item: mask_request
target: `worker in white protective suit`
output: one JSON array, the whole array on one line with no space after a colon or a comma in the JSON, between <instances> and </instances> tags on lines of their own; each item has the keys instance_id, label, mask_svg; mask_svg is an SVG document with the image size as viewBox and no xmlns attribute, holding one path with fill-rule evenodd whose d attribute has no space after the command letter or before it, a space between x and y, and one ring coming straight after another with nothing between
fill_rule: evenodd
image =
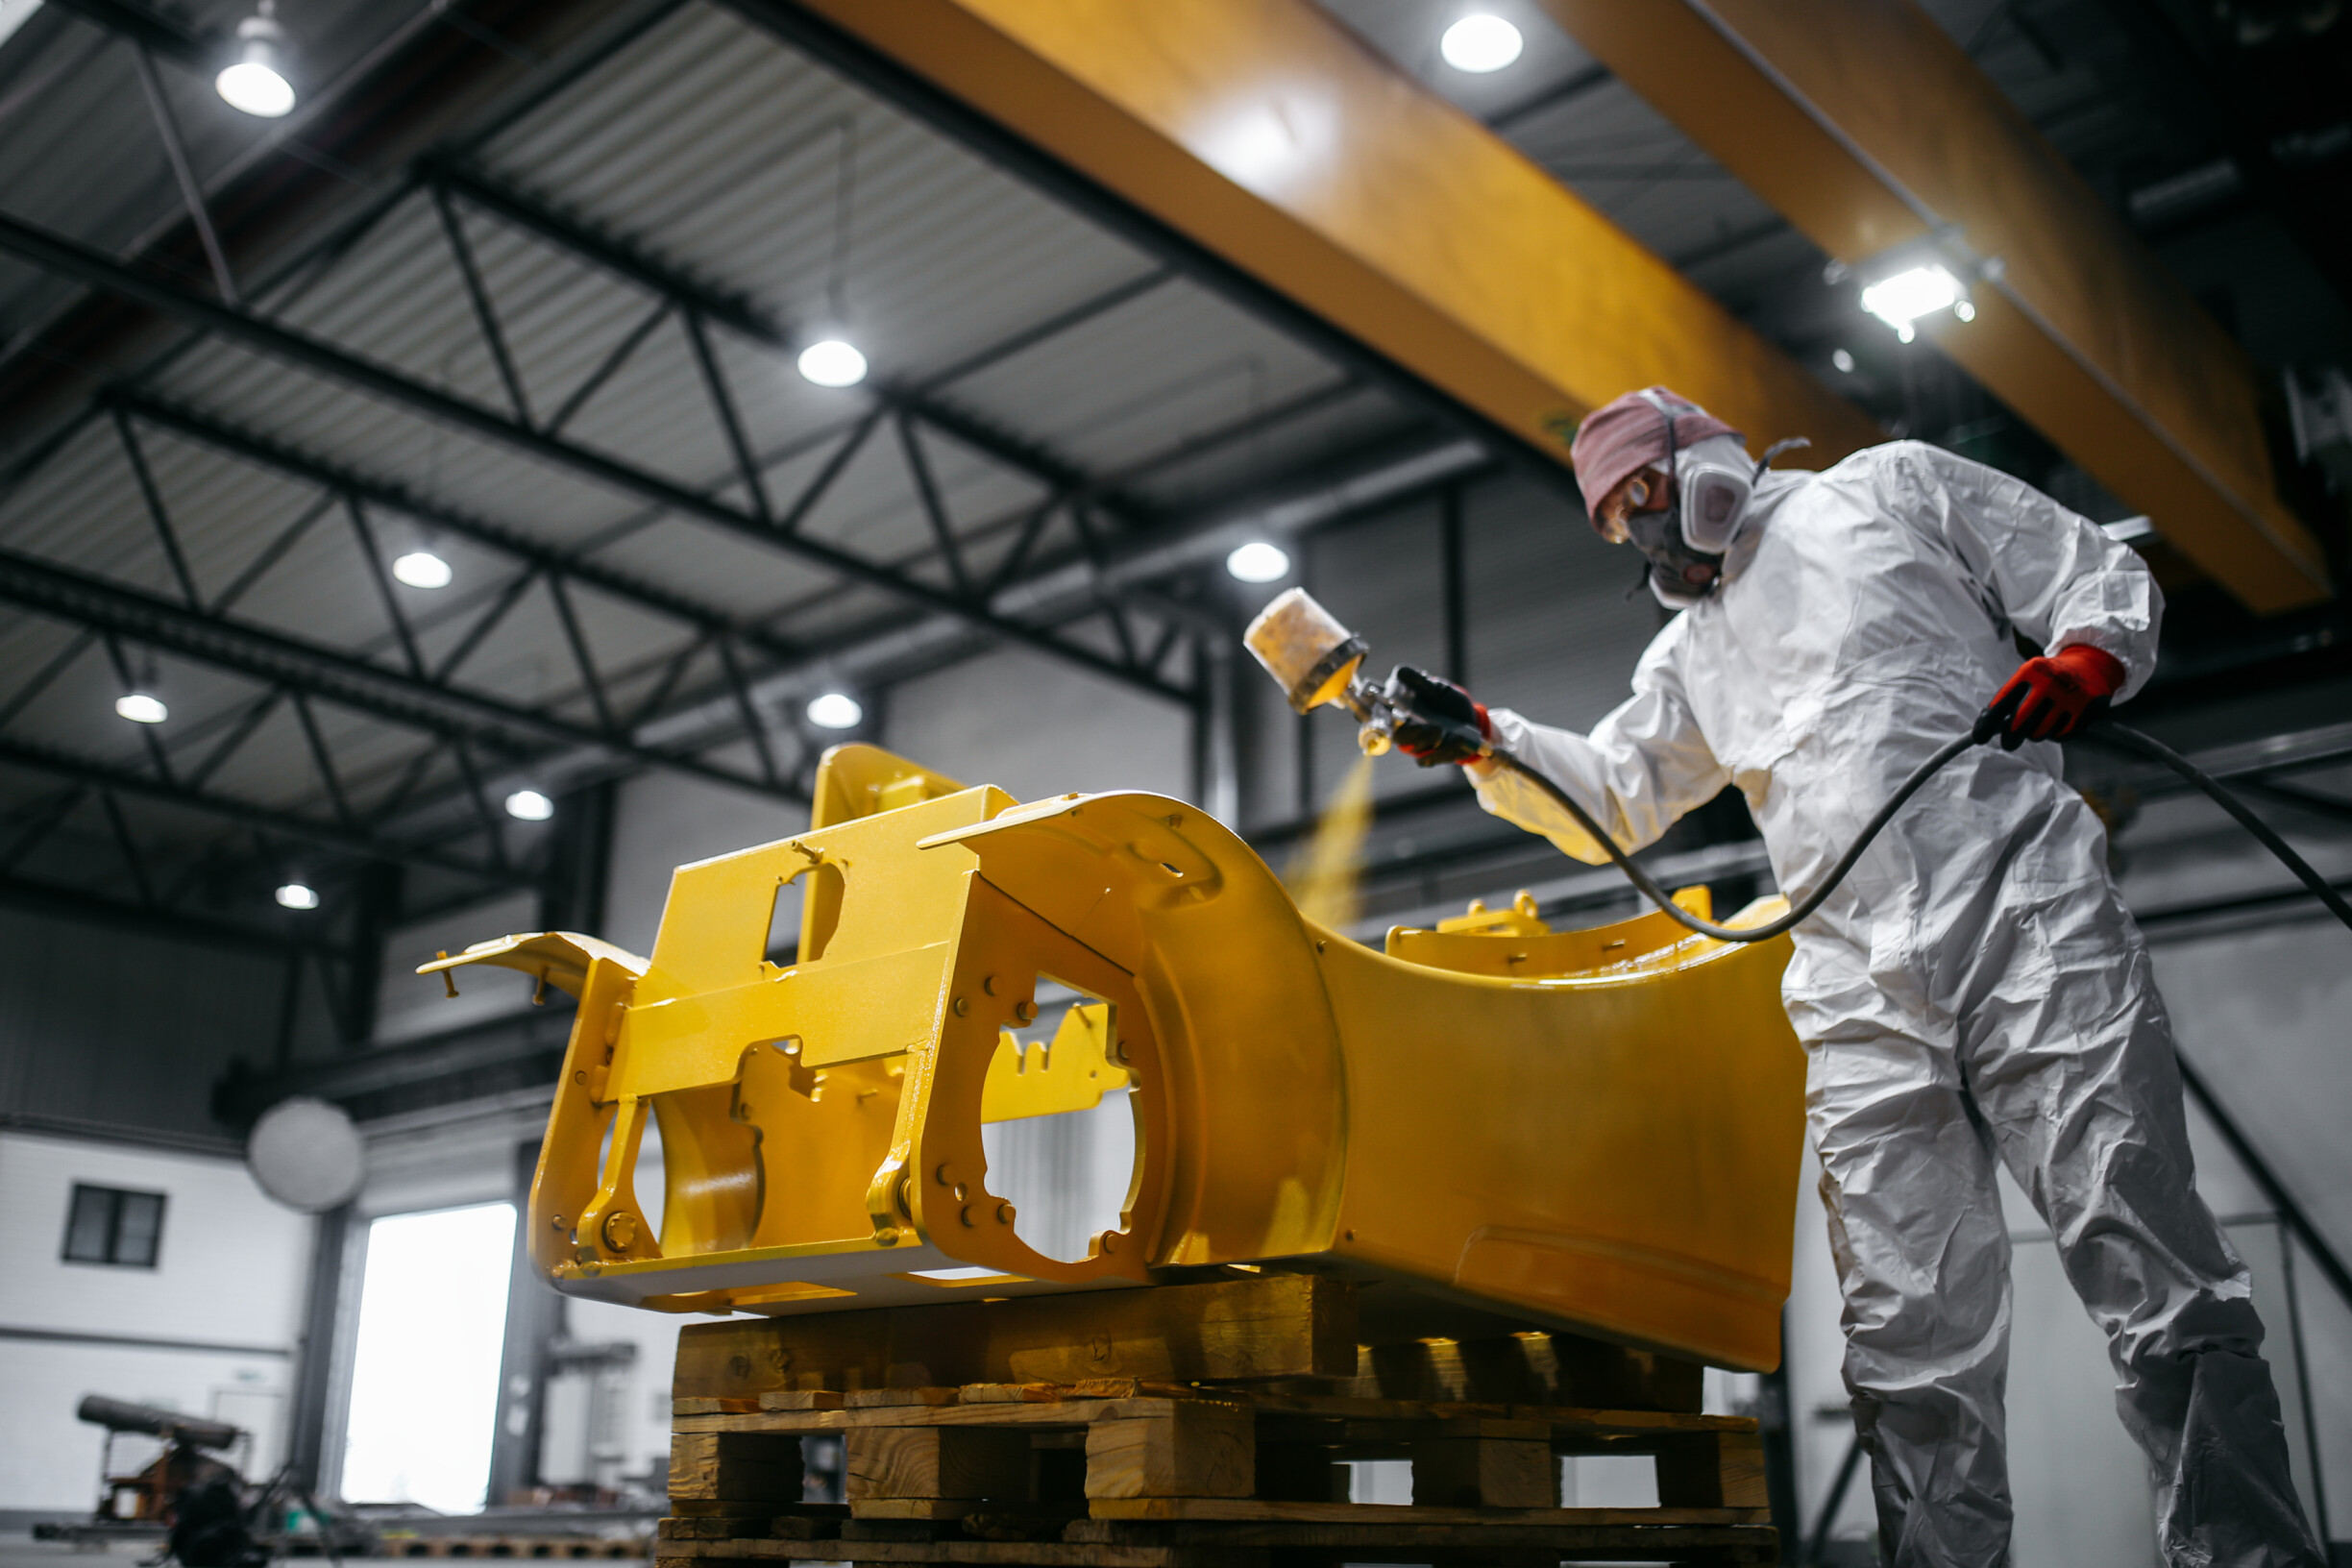
<instances>
[{"instance_id":1,"label":"worker in white protective suit","mask_svg":"<svg viewBox=\"0 0 2352 1568\"><path fill-rule=\"evenodd\" d=\"M1973 722L1997 689L2003 745L1966 751L1923 787L1814 916L1797 927L1784 1001L1808 1058L1808 1115L1845 1305L1846 1380L1873 1473L1883 1551L1894 1564L1995 1566L2006 1562L2011 1525L2003 1406L2011 1305L2009 1249L1995 1170L2003 1164L2051 1227L2066 1274L2110 1344L2121 1421L2148 1455L2159 1492L2159 1542L2171 1564L2305 1565L2323 1561L2298 1505L2247 1271L2196 1193L2173 1043L2144 943L2108 873L2103 825L2062 777L2058 736L2100 698L2129 698L2151 674L2162 598L2143 563L2095 526L2010 477L1916 441L1863 450L1822 474L1765 472L1727 427L1660 387L1604 407L1580 429L1572 457L1597 528L1650 557L1653 592L1679 610L1638 661L1630 698L1584 735L1547 727L1422 676L1477 726L1560 784L1629 852L1731 784L1747 797L1782 891L1805 895L1906 774ZM1416 756L1470 766L1482 805L1595 864L1605 852L1532 783L1409 723L1396 736ZM2020 669L2015 633L2049 650Z\"/></svg>"}]
</instances>

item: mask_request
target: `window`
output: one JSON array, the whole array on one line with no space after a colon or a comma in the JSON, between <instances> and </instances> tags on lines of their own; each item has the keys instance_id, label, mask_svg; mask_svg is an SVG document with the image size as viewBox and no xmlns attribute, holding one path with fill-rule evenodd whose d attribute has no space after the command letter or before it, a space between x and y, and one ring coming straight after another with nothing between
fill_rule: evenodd
<instances>
[{"instance_id":1,"label":"window","mask_svg":"<svg viewBox=\"0 0 2352 1568\"><path fill-rule=\"evenodd\" d=\"M126 1190L77 1183L73 1188L62 1252L63 1261L151 1268L156 1267L165 1202L163 1193Z\"/></svg>"}]
</instances>

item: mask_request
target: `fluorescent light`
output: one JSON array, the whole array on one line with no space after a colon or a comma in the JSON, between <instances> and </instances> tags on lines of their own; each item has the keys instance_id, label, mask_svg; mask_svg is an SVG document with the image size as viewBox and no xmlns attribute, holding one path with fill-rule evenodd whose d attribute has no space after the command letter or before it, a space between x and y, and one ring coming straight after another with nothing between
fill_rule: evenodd
<instances>
[{"instance_id":1,"label":"fluorescent light","mask_svg":"<svg viewBox=\"0 0 2352 1568\"><path fill-rule=\"evenodd\" d=\"M317 908L320 900L317 892L304 883L293 881L275 889L275 899L282 906L288 909L306 911Z\"/></svg>"},{"instance_id":2,"label":"fluorescent light","mask_svg":"<svg viewBox=\"0 0 2352 1568\"><path fill-rule=\"evenodd\" d=\"M2155 532L2150 517L2144 514L2099 525L2108 535L2119 542L2127 543L2153 537Z\"/></svg>"},{"instance_id":3,"label":"fluorescent light","mask_svg":"<svg viewBox=\"0 0 2352 1568\"><path fill-rule=\"evenodd\" d=\"M1226 559L1226 569L1233 577L1247 583L1263 583L1278 580L1289 574L1291 562L1287 553L1275 544L1261 540L1241 545L1230 552Z\"/></svg>"},{"instance_id":4,"label":"fluorescent light","mask_svg":"<svg viewBox=\"0 0 2352 1568\"><path fill-rule=\"evenodd\" d=\"M863 720L863 706L853 698L842 692L826 692L813 698L808 704L805 711L808 722L818 727L832 730L845 730L856 727Z\"/></svg>"},{"instance_id":5,"label":"fluorescent light","mask_svg":"<svg viewBox=\"0 0 2352 1568\"><path fill-rule=\"evenodd\" d=\"M1832 365L1842 374L1851 374L1855 368L1855 360L1850 352L1843 348L1834 349L1831 358Z\"/></svg>"},{"instance_id":6,"label":"fluorescent light","mask_svg":"<svg viewBox=\"0 0 2352 1568\"><path fill-rule=\"evenodd\" d=\"M1864 287L1860 300L1863 308L1894 328L1901 341L1910 342L1915 334L1913 323L1922 317L1951 306L1965 298L1958 280L1944 266L1932 263L1908 269Z\"/></svg>"},{"instance_id":7,"label":"fluorescent light","mask_svg":"<svg viewBox=\"0 0 2352 1568\"><path fill-rule=\"evenodd\" d=\"M814 384L828 387L845 387L861 382L867 374L868 363L863 354L848 342L836 338L828 338L810 345L801 352L796 362L800 374Z\"/></svg>"},{"instance_id":8,"label":"fluorescent light","mask_svg":"<svg viewBox=\"0 0 2352 1568\"><path fill-rule=\"evenodd\" d=\"M1520 57L1524 41L1518 29L1507 20L1489 13L1472 13L1455 22L1442 36L1439 48L1448 64L1469 73L1487 73L1508 66Z\"/></svg>"},{"instance_id":9,"label":"fluorescent light","mask_svg":"<svg viewBox=\"0 0 2352 1568\"><path fill-rule=\"evenodd\" d=\"M168 716L168 708L162 700L148 692L134 691L119 697L114 706L119 717L138 723L155 724L164 723Z\"/></svg>"},{"instance_id":10,"label":"fluorescent light","mask_svg":"<svg viewBox=\"0 0 2352 1568\"><path fill-rule=\"evenodd\" d=\"M404 584L422 589L437 589L447 586L453 579L453 570L446 560L430 551L420 549L402 555L395 560L392 567L394 576Z\"/></svg>"},{"instance_id":11,"label":"fluorescent light","mask_svg":"<svg viewBox=\"0 0 2352 1568\"><path fill-rule=\"evenodd\" d=\"M542 793L529 789L521 789L511 793L505 797L504 808L510 816L520 821L538 821L550 819L553 811L553 802Z\"/></svg>"},{"instance_id":12,"label":"fluorescent light","mask_svg":"<svg viewBox=\"0 0 2352 1568\"><path fill-rule=\"evenodd\" d=\"M960 1266L941 1269L913 1271L914 1277L942 1282L959 1282L1020 1278L1006 1273L1000 1269L984 1266Z\"/></svg>"}]
</instances>

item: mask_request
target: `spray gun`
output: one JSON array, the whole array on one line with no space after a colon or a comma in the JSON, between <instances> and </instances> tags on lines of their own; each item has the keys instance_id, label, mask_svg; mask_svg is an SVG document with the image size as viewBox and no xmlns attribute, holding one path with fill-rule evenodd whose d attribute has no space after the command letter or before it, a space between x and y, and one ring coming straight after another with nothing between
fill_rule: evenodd
<instances>
[{"instance_id":1,"label":"spray gun","mask_svg":"<svg viewBox=\"0 0 2352 1568\"><path fill-rule=\"evenodd\" d=\"M1359 743L1365 754L1378 756L1395 747L1399 725L1413 725L1412 745L1421 749L1422 738L1458 742L1462 754L1484 758L1527 780L1562 809L1661 912L1689 929L1719 940L1752 943L1776 936L1809 917L1843 880L1874 839L1928 779L1961 753L1991 739L1997 727L1991 710L1920 765L1869 821L1818 886L1776 920L1736 928L1720 925L1685 911L1613 839L1572 794L1501 742L1490 741L1462 717L1443 711L1442 683L1402 668L1378 687L1359 674L1369 648L1300 588L1281 594L1251 622L1243 636L1250 650L1301 714L1331 704L1342 707L1360 722ZM2352 926L2352 905L2232 794L2155 739L2108 719L2101 725L2104 736L2174 770L2229 812L2291 870L2348 926Z\"/></svg>"},{"instance_id":2,"label":"spray gun","mask_svg":"<svg viewBox=\"0 0 2352 1568\"><path fill-rule=\"evenodd\" d=\"M1379 687L1360 674L1369 647L1301 589L1291 588L1275 599L1249 625L1243 638L1252 654L1284 690L1294 711L1304 714L1328 704L1342 707L1359 722L1359 744L1365 755L1379 756L1393 749L1400 723L1453 733L1479 755L1492 754L1483 736L1453 716L1434 712L1413 686L1411 674L1400 669Z\"/></svg>"}]
</instances>

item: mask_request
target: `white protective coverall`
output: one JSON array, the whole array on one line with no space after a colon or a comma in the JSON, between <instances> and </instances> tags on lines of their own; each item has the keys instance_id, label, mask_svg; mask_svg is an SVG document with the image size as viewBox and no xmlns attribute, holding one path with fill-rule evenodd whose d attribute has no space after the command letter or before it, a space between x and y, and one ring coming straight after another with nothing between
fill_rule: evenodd
<instances>
[{"instance_id":1,"label":"white protective coverall","mask_svg":"<svg viewBox=\"0 0 2352 1568\"><path fill-rule=\"evenodd\" d=\"M2107 872L2103 824L2061 777L2058 746L1966 750L1900 812L1820 910L1798 928L1783 998L1808 1057L1808 1113L1845 1304L1846 1381L1873 1469L1883 1548L1897 1565L2003 1564L2012 1520L2002 1404L2010 1318L2009 1247L1995 1178L1997 1158L2050 1224L2066 1274L2110 1344L2120 1419L2148 1455L2159 1492L2159 1541L2174 1565L2319 1563L2298 1505L2247 1271L2196 1193L2173 1044L2144 944ZM1630 698L1582 737L1495 711L1496 737L1560 784L1630 851L1732 783L1746 796L1783 891L1802 896L1911 770L1971 723L2020 662L2012 628L2050 649L2084 642L2121 661L2130 696L2152 673L2162 598L2143 563L2095 527L2012 478L1918 442L1857 453L1825 473L1765 476L1715 595L1672 620L1638 662ZM1593 864L1605 854L1555 803L1511 772L1477 782L1483 805Z\"/></svg>"}]
</instances>

